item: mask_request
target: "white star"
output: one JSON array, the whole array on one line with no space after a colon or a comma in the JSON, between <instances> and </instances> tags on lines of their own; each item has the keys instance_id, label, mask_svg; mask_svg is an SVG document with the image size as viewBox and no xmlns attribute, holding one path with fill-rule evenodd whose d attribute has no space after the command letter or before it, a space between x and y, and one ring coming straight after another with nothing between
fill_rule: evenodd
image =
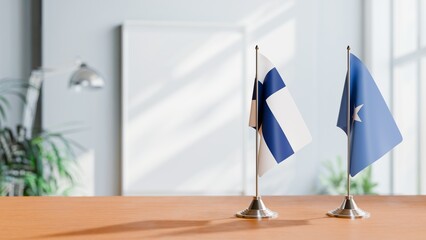
<instances>
[{"instance_id":1,"label":"white star","mask_svg":"<svg viewBox=\"0 0 426 240\"><path fill-rule=\"evenodd\" d=\"M362 121L359 115L358 114L361 109L362 108L364 104L362 104L358 106L354 109L353 117L353 121L355 121L362 122Z\"/></svg>"}]
</instances>

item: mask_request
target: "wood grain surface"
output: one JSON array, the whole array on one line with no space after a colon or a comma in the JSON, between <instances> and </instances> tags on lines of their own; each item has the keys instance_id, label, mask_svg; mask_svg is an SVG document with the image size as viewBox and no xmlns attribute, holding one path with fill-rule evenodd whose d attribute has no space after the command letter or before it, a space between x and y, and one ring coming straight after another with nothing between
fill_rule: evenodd
<instances>
[{"instance_id":1,"label":"wood grain surface","mask_svg":"<svg viewBox=\"0 0 426 240\"><path fill-rule=\"evenodd\" d=\"M358 206L372 214L369 219L352 220L326 217L326 212L340 205L343 197L339 196L285 196L263 197L264 202L270 209L278 212L280 217L270 220L248 220L234 217L234 213L247 207L252 197L197 197L6 197L0 198L0 239L155 239L159 238L170 239L291 239L354 239L358 240L371 239L426 239L426 196L355 196Z\"/></svg>"}]
</instances>

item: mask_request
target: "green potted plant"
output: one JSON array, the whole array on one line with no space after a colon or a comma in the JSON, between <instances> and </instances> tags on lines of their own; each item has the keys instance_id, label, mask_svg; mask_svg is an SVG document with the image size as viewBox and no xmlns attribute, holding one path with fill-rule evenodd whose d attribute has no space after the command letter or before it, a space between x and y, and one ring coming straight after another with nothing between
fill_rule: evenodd
<instances>
[{"instance_id":1,"label":"green potted plant","mask_svg":"<svg viewBox=\"0 0 426 240\"><path fill-rule=\"evenodd\" d=\"M324 163L325 172L320 178L322 187L321 188L320 193L326 194L341 195L346 194L346 188L347 170L343 163L341 157L337 157L335 161L328 161ZM372 180L372 169L370 165L363 171L351 179L351 193L357 195L363 195L378 194L375 190L378 184Z\"/></svg>"},{"instance_id":2,"label":"green potted plant","mask_svg":"<svg viewBox=\"0 0 426 240\"><path fill-rule=\"evenodd\" d=\"M15 80L2 80L0 83L0 195L7 196L30 196L53 195L67 195L75 184L74 170L77 165L75 160L74 147L81 147L63 134L70 131L60 131L56 132L42 131L34 136L28 137L26 133L27 129L18 125L14 131L10 128L4 126L4 122L7 117L7 110L10 110L10 103L8 97L11 95L19 98L25 103L26 99L23 91L32 86L28 85L30 84Z\"/></svg>"}]
</instances>

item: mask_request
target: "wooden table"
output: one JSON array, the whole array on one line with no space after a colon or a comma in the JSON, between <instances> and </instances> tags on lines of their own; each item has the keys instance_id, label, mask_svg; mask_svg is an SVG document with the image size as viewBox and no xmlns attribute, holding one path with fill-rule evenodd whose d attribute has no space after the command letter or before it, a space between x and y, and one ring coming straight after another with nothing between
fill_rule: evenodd
<instances>
[{"instance_id":1,"label":"wooden table","mask_svg":"<svg viewBox=\"0 0 426 240\"><path fill-rule=\"evenodd\" d=\"M263 197L265 204L271 209L280 213L277 219L260 221L234 218L234 214L238 211L246 208L251 201L251 197L69 197L30 197L0 198L0 239L150 239L154 238L177 239L217 239L221 240L232 239L352 239L356 240L373 239L426 239L426 196L355 196L358 205L372 214L369 219L354 220L325 217L325 212L338 206L342 200L342 196L289 196L287 197Z\"/></svg>"}]
</instances>

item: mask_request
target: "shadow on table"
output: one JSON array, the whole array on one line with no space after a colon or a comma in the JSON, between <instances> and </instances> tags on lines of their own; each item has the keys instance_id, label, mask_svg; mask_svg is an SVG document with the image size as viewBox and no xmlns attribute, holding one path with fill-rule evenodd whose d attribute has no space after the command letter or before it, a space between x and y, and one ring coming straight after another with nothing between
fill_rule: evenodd
<instances>
[{"instance_id":1,"label":"shadow on table","mask_svg":"<svg viewBox=\"0 0 426 240\"><path fill-rule=\"evenodd\" d=\"M36 238L61 237L79 236L88 235L107 234L127 232L138 231L143 231L157 229L168 229L188 227L194 227L206 225L210 221L182 220L149 220L145 221L131 222L128 223L112 225L102 227L85 229L81 230L57 233L35 237Z\"/></svg>"},{"instance_id":2,"label":"shadow on table","mask_svg":"<svg viewBox=\"0 0 426 240\"><path fill-rule=\"evenodd\" d=\"M180 231L169 232L167 233L156 235L154 237L180 236L195 234L204 234L226 232L247 231L251 231L260 229L281 228L301 226L305 225L309 225L309 220L263 220L261 221L257 220L253 220L241 219L230 222L229 221L217 224L207 224L200 227L188 229Z\"/></svg>"},{"instance_id":3,"label":"shadow on table","mask_svg":"<svg viewBox=\"0 0 426 240\"><path fill-rule=\"evenodd\" d=\"M240 219L236 219L230 222L229 219L222 219L213 221L203 220L152 220L133 222L106 226L102 227L57 233L35 237L35 238L64 237L75 237L82 236L131 232L135 232L159 229L170 229L187 228L187 229L164 233L153 236L154 237L181 236L196 234L206 234L220 232L248 231L252 230L268 228L280 228L300 226L309 224L309 220L268 220L264 221ZM227 222L215 223L218 221L225 221Z\"/></svg>"}]
</instances>

